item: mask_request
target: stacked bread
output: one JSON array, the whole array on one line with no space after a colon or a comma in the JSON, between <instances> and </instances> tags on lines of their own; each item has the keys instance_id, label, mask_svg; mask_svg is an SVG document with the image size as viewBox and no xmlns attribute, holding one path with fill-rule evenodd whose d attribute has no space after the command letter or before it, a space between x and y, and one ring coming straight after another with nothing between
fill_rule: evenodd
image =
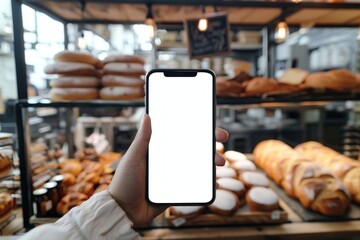
<instances>
[{"instance_id":1,"label":"stacked bread","mask_svg":"<svg viewBox=\"0 0 360 240\"><path fill-rule=\"evenodd\" d=\"M124 55L110 55L104 59L103 74L101 80L102 88L100 91L100 95L101 99L110 100L127 100L140 99L144 97L144 80L140 78L145 74L144 65L144 60L140 57L136 56Z\"/></svg>"},{"instance_id":2,"label":"stacked bread","mask_svg":"<svg viewBox=\"0 0 360 240\"><path fill-rule=\"evenodd\" d=\"M171 207L170 212L176 217L181 217L187 219L194 218L207 210L212 213L223 216L228 216L233 214L242 206L247 203L252 211L270 212L279 209L278 196L269 188L269 181L265 175L256 171L256 168L252 161L248 160L244 154L234 151L225 151L224 156L226 162L225 166L216 168L217 188L215 201L207 207ZM217 143L217 150L219 153L223 153L224 148L221 143Z\"/></svg>"},{"instance_id":3,"label":"stacked bread","mask_svg":"<svg viewBox=\"0 0 360 240\"><path fill-rule=\"evenodd\" d=\"M14 205L14 200L10 193L6 192L0 192L0 218L10 212Z\"/></svg>"},{"instance_id":4,"label":"stacked bread","mask_svg":"<svg viewBox=\"0 0 360 240\"><path fill-rule=\"evenodd\" d=\"M55 62L46 66L44 70L45 74L57 74L56 78L52 79L50 83L52 88L50 91L50 98L55 101L64 100L90 100L98 98L98 89L99 83L97 67L101 67L101 62L95 57L87 53L66 50L56 54L54 57Z\"/></svg>"},{"instance_id":5,"label":"stacked bread","mask_svg":"<svg viewBox=\"0 0 360 240\"><path fill-rule=\"evenodd\" d=\"M261 167L267 174L271 178L284 189L287 194L298 199L302 204L305 207L329 216L340 216L346 213L349 208L350 204L348 193L340 180L325 168L304 156L304 155L282 142L277 140L267 140L258 144L254 150L254 159L257 165Z\"/></svg>"},{"instance_id":6,"label":"stacked bread","mask_svg":"<svg viewBox=\"0 0 360 240\"><path fill-rule=\"evenodd\" d=\"M341 179L346 188L350 194L354 202L360 203L360 163L325 146L317 142L310 141L299 145L295 148L301 155L307 158L315 161L319 164L328 169L334 174Z\"/></svg>"}]
</instances>

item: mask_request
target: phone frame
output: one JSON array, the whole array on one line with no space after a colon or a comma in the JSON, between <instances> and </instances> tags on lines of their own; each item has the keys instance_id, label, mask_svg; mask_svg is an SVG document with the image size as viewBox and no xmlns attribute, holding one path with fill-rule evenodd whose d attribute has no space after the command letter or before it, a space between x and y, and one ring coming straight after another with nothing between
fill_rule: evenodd
<instances>
[{"instance_id":1,"label":"phone frame","mask_svg":"<svg viewBox=\"0 0 360 240\"><path fill-rule=\"evenodd\" d=\"M216 124L216 75L212 70L208 69L152 69L147 73L145 83L145 104L146 114L149 114L149 95L147 94L149 89L149 78L151 74L161 72L159 73L164 73L165 76L173 77L195 77L198 72L204 72L210 74L212 77L212 98L213 112L212 116L213 120L213 128L212 139L213 137L212 146L212 160L213 164L212 171L213 187L211 200L209 202L199 203L156 203L152 202L149 198L149 157L147 151L146 160L146 191L145 196L148 203L152 205L177 206L205 206L210 204L214 202L216 193L216 166L215 162L216 146L216 138L215 134ZM194 72L197 73L193 76Z\"/></svg>"}]
</instances>

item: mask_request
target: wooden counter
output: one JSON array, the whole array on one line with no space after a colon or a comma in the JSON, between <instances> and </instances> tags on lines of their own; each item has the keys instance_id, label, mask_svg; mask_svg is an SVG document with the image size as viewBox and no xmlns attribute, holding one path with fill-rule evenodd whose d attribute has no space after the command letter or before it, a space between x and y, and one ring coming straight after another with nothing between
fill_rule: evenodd
<instances>
[{"instance_id":1,"label":"wooden counter","mask_svg":"<svg viewBox=\"0 0 360 240\"><path fill-rule=\"evenodd\" d=\"M342 239L351 238L355 239L356 237L360 238L360 221L358 221L311 223L298 222L272 226L244 227L215 227L209 228L175 229L157 229L145 231L142 232L143 239L149 240L162 239L176 240L181 239L244 239L248 240L259 239L306 239L332 239L337 238Z\"/></svg>"}]
</instances>

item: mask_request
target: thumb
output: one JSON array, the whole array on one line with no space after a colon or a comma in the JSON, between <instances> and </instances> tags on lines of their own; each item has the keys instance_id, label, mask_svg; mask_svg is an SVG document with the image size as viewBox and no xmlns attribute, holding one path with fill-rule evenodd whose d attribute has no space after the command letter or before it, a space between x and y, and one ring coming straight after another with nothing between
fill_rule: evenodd
<instances>
[{"instance_id":1,"label":"thumb","mask_svg":"<svg viewBox=\"0 0 360 240\"><path fill-rule=\"evenodd\" d=\"M128 150L126 154L128 156L132 156L132 158L139 159L144 159L146 156L151 135L151 122L150 117L146 114L145 113L142 119L140 127L138 131L134 140Z\"/></svg>"}]
</instances>

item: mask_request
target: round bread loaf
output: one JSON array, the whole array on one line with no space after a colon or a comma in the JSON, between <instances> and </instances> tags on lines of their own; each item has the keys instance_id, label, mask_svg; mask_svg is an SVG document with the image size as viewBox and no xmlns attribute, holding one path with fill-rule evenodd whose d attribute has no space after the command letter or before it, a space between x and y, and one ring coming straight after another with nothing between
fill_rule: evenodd
<instances>
[{"instance_id":1,"label":"round bread loaf","mask_svg":"<svg viewBox=\"0 0 360 240\"><path fill-rule=\"evenodd\" d=\"M236 179L232 178L219 178L218 180L217 178L218 188L218 189L222 189L227 190L233 192L240 198L244 196L245 194L245 188L244 184L240 181Z\"/></svg>"},{"instance_id":2,"label":"round bread loaf","mask_svg":"<svg viewBox=\"0 0 360 240\"><path fill-rule=\"evenodd\" d=\"M221 154L224 154L225 149L223 144L220 142L216 142L216 151Z\"/></svg>"},{"instance_id":3,"label":"round bread loaf","mask_svg":"<svg viewBox=\"0 0 360 240\"><path fill-rule=\"evenodd\" d=\"M109 63L113 62L124 63L136 63L144 65L145 63L144 59L142 57L134 55L110 55L106 57L103 62L106 64Z\"/></svg>"},{"instance_id":4,"label":"round bread loaf","mask_svg":"<svg viewBox=\"0 0 360 240\"><path fill-rule=\"evenodd\" d=\"M309 74L305 80L305 85L308 87L312 88L323 89L328 88L330 82L334 81L334 77L333 76L326 73L320 72L316 73Z\"/></svg>"},{"instance_id":5,"label":"round bread loaf","mask_svg":"<svg viewBox=\"0 0 360 240\"><path fill-rule=\"evenodd\" d=\"M235 170L229 167L216 167L216 177L219 178L229 177L232 178L236 178L237 174Z\"/></svg>"},{"instance_id":6,"label":"round bread loaf","mask_svg":"<svg viewBox=\"0 0 360 240\"><path fill-rule=\"evenodd\" d=\"M97 72L94 66L89 64L84 63L68 62L56 62L51 64L50 64L45 67L44 72L47 74L55 74L71 76L96 76Z\"/></svg>"},{"instance_id":7,"label":"round bread loaf","mask_svg":"<svg viewBox=\"0 0 360 240\"><path fill-rule=\"evenodd\" d=\"M134 76L138 77L146 74L143 66L142 64L134 63L108 63L104 65L103 70L104 74L106 75L108 74L126 76Z\"/></svg>"},{"instance_id":8,"label":"round bread loaf","mask_svg":"<svg viewBox=\"0 0 360 240\"><path fill-rule=\"evenodd\" d=\"M145 94L143 88L123 87L105 87L100 90L100 95L101 99L110 100L130 100L139 99L143 98Z\"/></svg>"},{"instance_id":9,"label":"round bread loaf","mask_svg":"<svg viewBox=\"0 0 360 240\"><path fill-rule=\"evenodd\" d=\"M224 158L227 160L231 163L238 161L244 160L247 159L245 155L239 152L231 150L224 152Z\"/></svg>"},{"instance_id":10,"label":"round bread loaf","mask_svg":"<svg viewBox=\"0 0 360 240\"><path fill-rule=\"evenodd\" d=\"M219 215L227 216L230 215L234 214L240 206L241 204L237 195L232 192L225 190L221 189L217 189L216 192L216 198L214 202L208 207L210 211Z\"/></svg>"},{"instance_id":11,"label":"round bread loaf","mask_svg":"<svg viewBox=\"0 0 360 240\"><path fill-rule=\"evenodd\" d=\"M58 53L54 56L54 60L57 62L71 62L84 63L93 65L97 65L96 64L98 60L92 55L88 53L76 51L74 51L65 50Z\"/></svg>"},{"instance_id":12,"label":"round bread loaf","mask_svg":"<svg viewBox=\"0 0 360 240\"><path fill-rule=\"evenodd\" d=\"M175 216L176 217L181 217L187 219L191 219L196 217L200 215L204 212L205 208L206 207L200 206L171 206L170 209L171 214Z\"/></svg>"},{"instance_id":13,"label":"round bread loaf","mask_svg":"<svg viewBox=\"0 0 360 240\"><path fill-rule=\"evenodd\" d=\"M95 88L52 88L50 91L49 96L50 94L50 99L54 101L70 100L90 100L97 99L98 97L98 90Z\"/></svg>"},{"instance_id":14,"label":"round bread loaf","mask_svg":"<svg viewBox=\"0 0 360 240\"><path fill-rule=\"evenodd\" d=\"M51 80L50 85L51 87L56 88L95 88L99 86L99 80L97 77L87 76L65 76L59 78L53 79Z\"/></svg>"},{"instance_id":15,"label":"round bread loaf","mask_svg":"<svg viewBox=\"0 0 360 240\"><path fill-rule=\"evenodd\" d=\"M252 161L245 159L244 160L233 162L231 165L233 168L241 172L246 171L254 171L256 170L256 166L255 165Z\"/></svg>"},{"instance_id":16,"label":"round bread loaf","mask_svg":"<svg viewBox=\"0 0 360 240\"><path fill-rule=\"evenodd\" d=\"M244 172L240 175L239 179L244 183L247 188L251 188L256 186L267 187L268 187L270 183L268 179L264 174L257 172Z\"/></svg>"},{"instance_id":17,"label":"round bread loaf","mask_svg":"<svg viewBox=\"0 0 360 240\"><path fill-rule=\"evenodd\" d=\"M73 160L68 160L61 163L61 173L70 173L74 175L75 176L79 175L79 174L82 170L83 169L81 164L77 161Z\"/></svg>"},{"instance_id":18,"label":"round bread loaf","mask_svg":"<svg viewBox=\"0 0 360 240\"><path fill-rule=\"evenodd\" d=\"M247 82L246 86L245 87L245 93L242 94L245 96L251 96L258 95L271 92L275 90L277 90L278 84L274 79L270 79L261 77L256 77Z\"/></svg>"},{"instance_id":19,"label":"round bread loaf","mask_svg":"<svg viewBox=\"0 0 360 240\"><path fill-rule=\"evenodd\" d=\"M248 193L246 195L246 201L250 207L251 211L257 211L266 212L273 211L279 209L278 197L274 191L268 188L260 187L255 187L251 189L250 189Z\"/></svg>"},{"instance_id":20,"label":"round bread loaf","mask_svg":"<svg viewBox=\"0 0 360 240\"><path fill-rule=\"evenodd\" d=\"M332 70L327 73L332 76L333 76L334 80L328 82L328 86L326 86L330 89L337 90L350 90L357 87L357 80L355 75L350 71L345 69L335 69L337 70Z\"/></svg>"},{"instance_id":21,"label":"round bread loaf","mask_svg":"<svg viewBox=\"0 0 360 240\"><path fill-rule=\"evenodd\" d=\"M145 81L139 78L135 77L130 77L114 75L106 75L102 77L101 82L103 86L108 87L118 86L133 87L143 87L145 83Z\"/></svg>"}]
</instances>

